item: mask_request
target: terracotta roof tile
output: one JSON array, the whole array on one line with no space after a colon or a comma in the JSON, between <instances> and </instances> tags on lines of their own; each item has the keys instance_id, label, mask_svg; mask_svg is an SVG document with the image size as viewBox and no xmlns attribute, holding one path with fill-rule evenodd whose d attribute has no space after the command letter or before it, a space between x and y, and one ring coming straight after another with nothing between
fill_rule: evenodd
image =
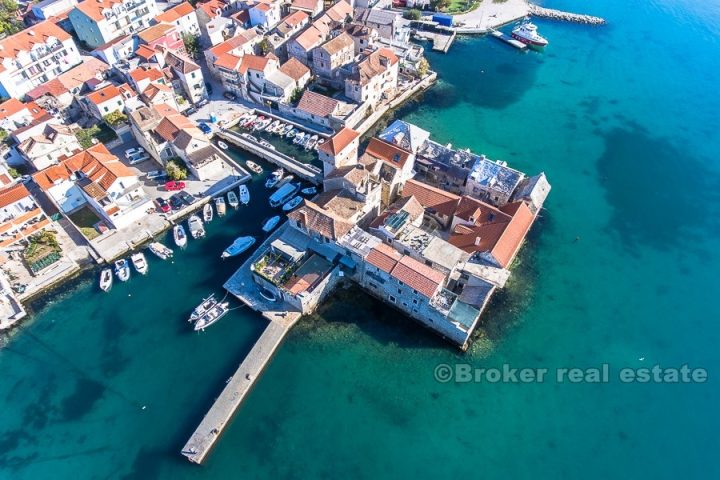
<instances>
[{"instance_id":1,"label":"terracotta roof tile","mask_svg":"<svg viewBox=\"0 0 720 480\"><path fill-rule=\"evenodd\" d=\"M414 196L425 209L432 210L442 215L451 216L455 211L460 200L459 196L453 194L412 179L406 182L402 191L402 197Z\"/></svg>"},{"instance_id":2,"label":"terracotta roof tile","mask_svg":"<svg viewBox=\"0 0 720 480\"><path fill-rule=\"evenodd\" d=\"M431 298L437 290L443 283L446 275L408 256L403 256L392 270L391 275L428 298Z\"/></svg>"},{"instance_id":3,"label":"terracotta roof tile","mask_svg":"<svg viewBox=\"0 0 720 480\"><path fill-rule=\"evenodd\" d=\"M163 22L172 23L181 18L191 14L195 11L191 4L187 2L183 2L183 3L171 8L160 14L155 17L156 22Z\"/></svg>"},{"instance_id":4,"label":"terracotta roof tile","mask_svg":"<svg viewBox=\"0 0 720 480\"><path fill-rule=\"evenodd\" d=\"M389 274L394 269L398 262L402 257L402 255L394 249L386 244L380 243L371 249L365 260L372 265L384 271Z\"/></svg>"},{"instance_id":5,"label":"terracotta roof tile","mask_svg":"<svg viewBox=\"0 0 720 480\"><path fill-rule=\"evenodd\" d=\"M22 51L26 52L30 52L35 45L46 45L50 37L55 38L62 42L71 38L69 34L50 21L43 21L27 28L19 32L0 40L0 58L8 58L15 59L18 53Z\"/></svg>"},{"instance_id":6,"label":"terracotta roof tile","mask_svg":"<svg viewBox=\"0 0 720 480\"><path fill-rule=\"evenodd\" d=\"M402 169L410 156L410 153L394 145L385 142L373 136L368 144L365 152L373 157L386 162L394 166L394 167Z\"/></svg>"},{"instance_id":7,"label":"terracotta roof tile","mask_svg":"<svg viewBox=\"0 0 720 480\"><path fill-rule=\"evenodd\" d=\"M310 73L310 69L297 59L293 57L279 67L280 71L296 81L298 81L302 78Z\"/></svg>"},{"instance_id":8,"label":"terracotta roof tile","mask_svg":"<svg viewBox=\"0 0 720 480\"><path fill-rule=\"evenodd\" d=\"M306 90L300 100L297 107L298 109L317 116L323 118L327 117L333 114L339 105L339 101L321 94Z\"/></svg>"},{"instance_id":9,"label":"terracotta roof tile","mask_svg":"<svg viewBox=\"0 0 720 480\"><path fill-rule=\"evenodd\" d=\"M346 33L342 33L323 44L320 48L328 53L328 55L333 55L344 50L354 49L354 42L351 36Z\"/></svg>"},{"instance_id":10,"label":"terracotta roof tile","mask_svg":"<svg viewBox=\"0 0 720 480\"><path fill-rule=\"evenodd\" d=\"M3 208L31 195L23 183L19 183L10 187L0 190L0 208Z\"/></svg>"},{"instance_id":11,"label":"terracotta roof tile","mask_svg":"<svg viewBox=\"0 0 720 480\"><path fill-rule=\"evenodd\" d=\"M342 151L355 140L359 137L359 133L347 127L345 127L318 147L319 150L330 155L336 155Z\"/></svg>"}]
</instances>

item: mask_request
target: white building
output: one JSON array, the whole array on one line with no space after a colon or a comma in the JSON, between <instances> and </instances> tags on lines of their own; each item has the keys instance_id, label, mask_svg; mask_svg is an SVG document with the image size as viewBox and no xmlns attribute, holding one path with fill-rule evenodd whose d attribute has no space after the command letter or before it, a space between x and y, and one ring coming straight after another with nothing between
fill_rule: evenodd
<instances>
[{"instance_id":1,"label":"white building","mask_svg":"<svg viewBox=\"0 0 720 480\"><path fill-rule=\"evenodd\" d=\"M78 3L78 0L43 0L43 1L36 3L32 6L32 14L39 20L47 20L57 16L68 11Z\"/></svg>"},{"instance_id":2,"label":"white building","mask_svg":"<svg viewBox=\"0 0 720 480\"><path fill-rule=\"evenodd\" d=\"M93 48L121 36L138 32L149 26L152 20L159 12L154 0L84 0L70 11L69 18L80 39Z\"/></svg>"},{"instance_id":3,"label":"white building","mask_svg":"<svg viewBox=\"0 0 720 480\"><path fill-rule=\"evenodd\" d=\"M200 36L200 27L195 9L187 1L169 9L154 18L157 23L164 23L176 25L179 31L185 34L196 36Z\"/></svg>"},{"instance_id":4,"label":"white building","mask_svg":"<svg viewBox=\"0 0 720 480\"><path fill-rule=\"evenodd\" d=\"M71 36L56 25L48 21L44 21L15 34L0 40L0 60L2 64L0 71L0 96L15 98L20 98L35 87L43 84L72 68L81 62L81 57Z\"/></svg>"},{"instance_id":5,"label":"white building","mask_svg":"<svg viewBox=\"0 0 720 480\"><path fill-rule=\"evenodd\" d=\"M272 3L263 1L257 3L249 9L249 15L251 26L256 26L261 25L268 29L271 29L280 22L280 2L274 2Z\"/></svg>"},{"instance_id":6,"label":"white building","mask_svg":"<svg viewBox=\"0 0 720 480\"><path fill-rule=\"evenodd\" d=\"M70 126L51 124L46 126L44 131L41 134L33 136L21 143L17 148L21 155L33 166L38 170L41 170L59 162L63 158L67 158L71 156L82 149L75 135L75 131Z\"/></svg>"}]
</instances>

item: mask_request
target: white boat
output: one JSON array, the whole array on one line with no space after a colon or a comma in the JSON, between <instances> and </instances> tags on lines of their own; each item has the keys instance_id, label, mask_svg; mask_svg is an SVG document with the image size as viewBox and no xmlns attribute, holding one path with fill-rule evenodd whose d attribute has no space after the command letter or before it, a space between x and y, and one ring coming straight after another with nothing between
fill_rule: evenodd
<instances>
[{"instance_id":1,"label":"white boat","mask_svg":"<svg viewBox=\"0 0 720 480\"><path fill-rule=\"evenodd\" d=\"M275 148L271 143L265 140L260 140L259 144L263 146L268 149L274 150Z\"/></svg>"},{"instance_id":2,"label":"white boat","mask_svg":"<svg viewBox=\"0 0 720 480\"><path fill-rule=\"evenodd\" d=\"M295 128L291 128L286 134L286 138L294 138L299 132L299 130Z\"/></svg>"},{"instance_id":3,"label":"white boat","mask_svg":"<svg viewBox=\"0 0 720 480\"><path fill-rule=\"evenodd\" d=\"M262 167L256 163L249 160L245 162L247 167L253 172L257 174L261 174L263 171Z\"/></svg>"},{"instance_id":4,"label":"white boat","mask_svg":"<svg viewBox=\"0 0 720 480\"><path fill-rule=\"evenodd\" d=\"M304 195L315 195L317 192L317 188L315 187L309 187L302 189L301 192Z\"/></svg>"},{"instance_id":5,"label":"white boat","mask_svg":"<svg viewBox=\"0 0 720 480\"><path fill-rule=\"evenodd\" d=\"M173 231L173 235L175 244L179 247L184 248L187 244L187 236L185 231L182 225L179 224L174 226Z\"/></svg>"},{"instance_id":6,"label":"white boat","mask_svg":"<svg viewBox=\"0 0 720 480\"><path fill-rule=\"evenodd\" d=\"M188 222L188 227L191 235L194 239L203 238L205 235L205 230L203 226L203 223L199 216L194 214L189 217Z\"/></svg>"},{"instance_id":7,"label":"white boat","mask_svg":"<svg viewBox=\"0 0 720 480\"><path fill-rule=\"evenodd\" d=\"M127 281L130 277L130 270L128 262L126 259L120 259L115 261L114 265L115 267L115 273L119 280L123 282Z\"/></svg>"},{"instance_id":8,"label":"white boat","mask_svg":"<svg viewBox=\"0 0 720 480\"><path fill-rule=\"evenodd\" d=\"M221 196L215 198L215 207L217 211L219 217L220 217L224 216L226 212L226 208L225 199Z\"/></svg>"},{"instance_id":9,"label":"white boat","mask_svg":"<svg viewBox=\"0 0 720 480\"><path fill-rule=\"evenodd\" d=\"M244 128L250 128L257 119L257 115L252 114L248 116L246 120L243 121L242 126Z\"/></svg>"},{"instance_id":10,"label":"white boat","mask_svg":"<svg viewBox=\"0 0 720 480\"><path fill-rule=\"evenodd\" d=\"M227 195L228 199L228 203L230 207L234 208L238 208L239 204L238 198L234 191L229 191Z\"/></svg>"},{"instance_id":11,"label":"white boat","mask_svg":"<svg viewBox=\"0 0 720 480\"><path fill-rule=\"evenodd\" d=\"M294 179L294 175L288 175L284 177L276 186L278 189L285 185L285 184L289 183Z\"/></svg>"},{"instance_id":12,"label":"white boat","mask_svg":"<svg viewBox=\"0 0 720 480\"><path fill-rule=\"evenodd\" d=\"M291 124L287 124L283 129L283 130L279 132L281 136L287 136L288 133L293 130L293 125Z\"/></svg>"},{"instance_id":13,"label":"white boat","mask_svg":"<svg viewBox=\"0 0 720 480\"><path fill-rule=\"evenodd\" d=\"M173 251L169 248L159 242L152 242L148 247L151 252L163 260L166 260L173 257Z\"/></svg>"},{"instance_id":14,"label":"white boat","mask_svg":"<svg viewBox=\"0 0 720 480\"><path fill-rule=\"evenodd\" d=\"M310 150L314 148L317 142L319 137L316 134L311 136L309 140L306 142L305 147L306 150Z\"/></svg>"},{"instance_id":15,"label":"white boat","mask_svg":"<svg viewBox=\"0 0 720 480\"><path fill-rule=\"evenodd\" d=\"M148 271L148 265L145 256L141 251L131 255L131 260L136 271L144 276Z\"/></svg>"},{"instance_id":16,"label":"white boat","mask_svg":"<svg viewBox=\"0 0 720 480\"><path fill-rule=\"evenodd\" d=\"M265 126L266 128L270 122L270 120L262 118L264 119L258 119L253 125L253 129L256 131L264 130Z\"/></svg>"},{"instance_id":17,"label":"white boat","mask_svg":"<svg viewBox=\"0 0 720 480\"><path fill-rule=\"evenodd\" d=\"M213 218L213 211L212 206L210 203L206 203L203 208L203 221L206 223L211 222Z\"/></svg>"},{"instance_id":18,"label":"white boat","mask_svg":"<svg viewBox=\"0 0 720 480\"><path fill-rule=\"evenodd\" d=\"M293 142L295 144L300 144L305 141L306 135L306 134L302 132L300 132L296 134L294 139Z\"/></svg>"},{"instance_id":19,"label":"white boat","mask_svg":"<svg viewBox=\"0 0 720 480\"><path fill-rule=\"evenodd\" d=\"M250 193L247 186L242 184L239 188L239 196L240 202L244 205L245 205L249 204L250 200Z\"/></svg>"},{"instance_id":20,"label":"white boat","mask_svg":"<svg viewBox=\"0 0 720 480\"><path fill-rule=\"evenodd\" d=\"M273 132L275 128L277 128L280 124L281 122L278 120L274 120L272 123L265 128L265 131L269 132Z\"/></svg>"},{"instance_id":21,"label":"white boat","mask_svg":"<svg viewBox=\"0 0 720 480\"><path fill-rule=\"evenodd\" d=\"M512 30L512 37L528 45L539 47L544 47L548 45L548 40L538 34L536 25L528 21L525 21Z\"/></svg>"},{"instance_id":22,"label":"white boat","mask_svg":"<svg viewBox=\"0 0 720 480\"><path fill-rule=\"evenodd\" d=\"M271 231L276 227L279 222L281 218L280 216L274 216L265 221L263 225L262 230L267 233Z\"/></svg>"},{"instance_id":23,"label":"white boat","mask_svg":"<svg viewBox=\"0 0 720 480\"><path fill-rule=\"evenodd\" d=\"M188 320L190 322L195 322L210 309L217 304L217 300L214 298L214 294L211 295L203 299L201 303L196 307L191 314Z\"/></svg>"},{"instance_id":24,"label":"white boat","mask_svg":"<svg viewBox=\"0 0 720 480\"><path fill-rule=\"evenodd\" d=\"M219 320L229 312L229 302L218 302L201 316L196 322L194 328L195 331L203 330Z\"/></svg>"},{"instance_id":25,"label":"white boat","mask_svg":"<svg viewBox=\"0 0 720 480\"><path fill-rule=\"evenodd\" d=\"M266 188L271 188L277 185L283 177L285 172L281 169L277 169L268 177L265 184Z\"/></svg>"},{"instance_id":26,"label":"white boat","mask_svg":"<svg viewBox=\"0 0 720 480\"><path fill-rule=\"evenodd\" d=\"M112 286L113 282L113 277L111 268L106 268L101 271L100 279L99 283L100 289L106 292L110 290Z\"/></svg>"},{"instance_id":27,"label":"white boat","mask_svg":"<svg viewBox=\"0 0 720 480\"><path fill-rule=\"evenodd\" d=\"M296 196L289 201L284 204L282 208L283 211L288 212L292 210L298 206L303 200L304 199L300 196Z\"/></svg>"},{"instance_id":28,"label":"white boat","mask_svg":"<svg viewBox=\"0 0 720 480\"><path fill-rule=\"evenodd\" d=\"M225 258L232 257L238 255L242 253L248 249L255 243L256 239L251 236L242 236L244 237L239 237L228 247L222 252L221 258Z\"/></svg>"},{"instance_id":29,"label":"white boat","mask_svg":"<svg viewBox=\"0 0 720 480\"><path fill-rule=\"evenodd\" d=\"M229 148L227 144L223 141L218 141L218 145L221 149L226 150Z\"/></svg>"}]
</instances>

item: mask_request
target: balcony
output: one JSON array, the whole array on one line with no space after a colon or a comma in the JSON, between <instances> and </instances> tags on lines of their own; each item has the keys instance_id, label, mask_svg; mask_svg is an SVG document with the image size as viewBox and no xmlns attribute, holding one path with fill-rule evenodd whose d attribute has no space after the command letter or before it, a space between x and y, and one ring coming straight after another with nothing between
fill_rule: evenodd
<instances>
[{"instance_id":1,"label":"balcony","mask_svg":"<svg viewBox=\"0 0 720 480\"><path fill-rule=\"evenodd\" d=\"M299 265L299 263L288 259L270 250L265 253L251 266L251 270L271 283L276 286L281 286L288 280Z\"/></svg>"}]
</instances>

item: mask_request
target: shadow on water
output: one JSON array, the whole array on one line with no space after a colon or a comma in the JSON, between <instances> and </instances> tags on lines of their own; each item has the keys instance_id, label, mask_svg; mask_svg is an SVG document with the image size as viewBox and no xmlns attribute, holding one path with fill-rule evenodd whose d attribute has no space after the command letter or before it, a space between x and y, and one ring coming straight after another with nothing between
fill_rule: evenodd
<instances>
[{"instance_id":1,"label":"shadow on water","mask_svg":"<svg viewBox=\"0 0 720 480\"><path fill-rule=\"evenodd\" d=\"M686 251L702 237L718 230L717 216L708 209L718 201L720 182L719 174L707 167L708 161L693 155L692 151L681 149L665 139L653 137L643 127L631 125L626 128L618 128L602 133L605 143L605 151L596 164L599 177L613 212L608 226L618 235L626 249L633 252L648 247L664 251L680 247Z\"/></svg>"}]
</instances>

